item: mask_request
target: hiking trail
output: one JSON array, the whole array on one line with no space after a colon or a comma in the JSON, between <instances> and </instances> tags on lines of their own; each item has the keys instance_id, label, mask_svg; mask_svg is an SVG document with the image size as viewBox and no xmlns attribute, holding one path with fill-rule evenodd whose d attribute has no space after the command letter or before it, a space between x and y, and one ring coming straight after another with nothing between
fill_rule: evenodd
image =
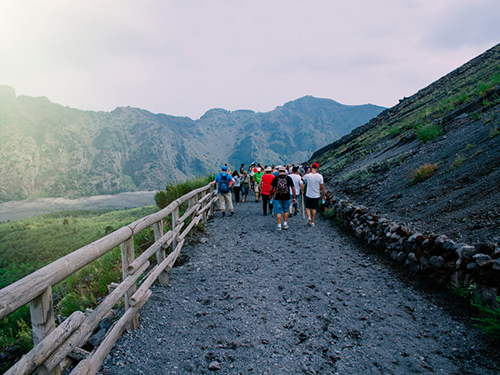
<instances>
[{"instance_id":1,"label":"hiking trail","mask_svg":"<svg viewBox=\"0 0 500 375\"><path fill-rule=\"evenodd\" d=\"M180 263L169 272L169 285L152 285L153 294L140 313L140 329L128 331L120 338L100 369L102 375L143 374L399 374L424 373L449 374L499 374L500 364L498 352L471 323L468 314L455 299L399 272L381 254L360 247L354 239L344 234L331 222L318 215L315 228L308 227L301 213L288 219L290 229L277 232L275 216L262 216L262 203L255 203L253 196L248 202L235 205L235 216L222 218L219 210L207 224L205 233L198 234L183 248Z\"/></svg>"}]
</instances>

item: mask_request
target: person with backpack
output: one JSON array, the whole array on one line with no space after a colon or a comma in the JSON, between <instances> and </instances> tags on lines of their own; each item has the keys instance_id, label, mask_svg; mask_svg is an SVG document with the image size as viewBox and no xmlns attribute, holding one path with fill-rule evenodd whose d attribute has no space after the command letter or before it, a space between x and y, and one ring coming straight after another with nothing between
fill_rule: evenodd
<instances>
[{"instance_id":1,"label":"person with backpack","mask_svg":"<svg viewBox=\"0 0 500 375\"><path fill-rule=\"evenodd\" d=\"M289 209L291 202L290 188L292 191L292 202L295 202L295 189L293 181L290 177L286 175L286 168L281 165L278 169L279 175L272 180L270 191L275 190L274 195L273 209L276 216L278 225L277 228L278 231L289 228L287 221L289 213ZM282 215L283 217L283 228L282 225Z\"/></svg>"},{"instance_id":2,"label":"person with backpack","mask_svg":"<svg viewBox=\"0 0 500 375\"><path fill-rule=\"evenodd\" d=\"M221 211L223 218L225 215L225 211L226 201L228 207L230 211L230 216L234 216L233 209L231 187L234 180L228 172L227 174L228 168L227 166L223 166L220 173L217 174L215 181L217 184L217 190L219 203Z\"/></svg>"}]
</instances>

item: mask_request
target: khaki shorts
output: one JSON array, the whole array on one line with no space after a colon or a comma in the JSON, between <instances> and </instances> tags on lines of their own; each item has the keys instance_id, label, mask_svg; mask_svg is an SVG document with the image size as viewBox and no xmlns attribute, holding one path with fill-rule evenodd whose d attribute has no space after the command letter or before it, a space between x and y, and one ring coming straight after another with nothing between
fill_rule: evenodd
<instances>
[{"instance_id":1,"label":"khaki shorts","mask_svg":"<svg viewBox=\"0 0 500 375\"><path fill-rule=\"evenodd\" d=\"M230 211L233 211L232 194L231 192L223 194L221 193L220 193L218 198L221 211L224 211L226 206L226 201L227 203L227 205Z\"/></svg>"},{"instance_id":2,"label":"khaki shorts","mask_svg":"<svg viewBox=\"0 0 500 375\"><path fill-rule=\"evenodd\" d=\"M256 193L260 193L260 188L259 184L255 184L254 188L254 192Z\"/></svg>"}]
</instances>

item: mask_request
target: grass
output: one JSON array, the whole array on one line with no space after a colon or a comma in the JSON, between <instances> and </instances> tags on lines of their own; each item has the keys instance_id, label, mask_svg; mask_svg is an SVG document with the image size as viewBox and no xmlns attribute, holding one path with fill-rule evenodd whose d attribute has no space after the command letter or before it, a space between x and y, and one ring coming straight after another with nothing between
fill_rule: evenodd
<instances>
[{"instance_id":1,"label":"grass","mask_svg":"<svg viewBox=\"0 0 500 375\"><path fill-rule=\"evenodd\" d=\"M448 170L450 171L460 166L466 159L461 156L457 154L454 163L450 166Z\"/></svg>"},{"instance_id":2,"label":"grass","mask_svg":"<svg viewBox=\"0 0 500 375\"><path fill-rule=\"evenodd\" d=\"M500 133L498 128L496 124L493 128L492 130L491 128L489 139L490 137L490 139L495 137L499 135L499 133Z\"/></svg>"},{"instance_id":3,"label":"grass","mask_svg":"<svg viewBox=\"0 0 500 375\"><path fill-rule=\"evenodd\" d=\"M114 211L110 210L90 211L84 210L64 211L6 223L0 223L0 255L0 281L4 287L71 252L88 244L136 220L158 211L159 206L149 206L128 210ZM69 316L73 312L77 310L83 311L87 308L94 308L108 292L107 286L112 282L120 282L122 278L121 259L121 249L117 247L88 265L53 288L55 315ZM14 344L28 352L32 347L30 315L28 307L24 306L0 322L0 352ZM202 179L198 179L177 185L167 185L169 192L163 195L172 201L194 189L205 185L214 179L213 175ZM134 248L137 256L154 243L153 228L148 228L134 236ZM165 232L171 228L171 222L164 220Z\"/></svg>"},{"instance_id":4,"label":"grass","mask_svg":"<svg viewBox=\"0 0 500 375\"><path fill-rule=\"evenodd\" d=\"M411 181L412 185L414 185L421 182L426 180L434 175L434 174L439 168L438 164L428 164L430 163L423 165L416 169L411 173Z\"/></svg>"},{"instance_id":5,"label":"grass","mask_svg":"<svg viewBox=\"0 0 500 375\"><path fill-rule=\"evenodd\" d=\"M415 133L418 139L423 143L434 140L440 135L443 134L442 128L439 125L435 124L431 124L433 125L429 125L418 128Z\"/></svg>"},{"instance_id":6,"label":"grass","mask_svg":"<svg viewBox=\"0 0 500 375\"><path fill-rule=\"evenodd\" d=\"M476 327L482 330L486 335L492 339L500 339L500 297L496 296L497 302L495 307L488 306L483 300L482 297L477 297L472 300L472 305L476 307L479 311L482 317L474 319L477 323L473 324Z\"/></svg>"}]
</instances>

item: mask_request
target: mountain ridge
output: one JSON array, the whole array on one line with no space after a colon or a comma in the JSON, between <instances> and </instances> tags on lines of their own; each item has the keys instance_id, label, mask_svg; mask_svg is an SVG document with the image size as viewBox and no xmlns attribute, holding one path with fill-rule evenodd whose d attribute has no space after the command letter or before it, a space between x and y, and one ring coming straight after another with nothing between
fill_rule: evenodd
<instances>
[{"instance_id":1,"label":"mountain ridge","mask_svg":"<svg viewBox=\"0 0 500 375\"><path fill-rule=\"evenodd\" d=\"M18 200L30 197L79 197L142 190L162 189L167 184L214 172L225 163L235 166L255 160L264 163L289 163L303 160L329 141L337 139L381 112L384 108L371 105L345 106L330 99L321 99L308 96L291 101L269 112L255 112L249 109L230 111L220 108L210 109L197 120L165 114L155 114L146 110L129 106L116 108L110 112L81 110L50 102L46 97L33 98L22 95L16 96L14 88L0 85L0 201Z\"/></svg>"}]
</instances>

